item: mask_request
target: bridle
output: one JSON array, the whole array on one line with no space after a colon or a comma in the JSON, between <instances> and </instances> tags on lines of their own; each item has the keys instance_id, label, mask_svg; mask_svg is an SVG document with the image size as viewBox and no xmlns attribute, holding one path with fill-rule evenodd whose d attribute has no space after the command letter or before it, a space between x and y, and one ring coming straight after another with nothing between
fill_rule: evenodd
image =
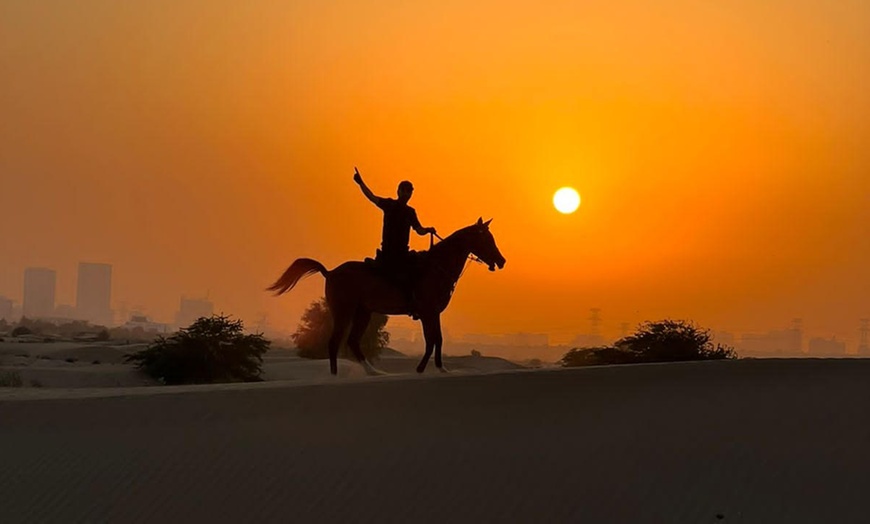
<instances>
[{"instance_id":1,"label":"bridle","mask_svg":"<svg viewBox=\"0 0 870 524\"><path fill-rule=\"evenodd\" d=\"M445 241L442 237L436 233L430 233L430 251L434 245L434 238L436 238L440 241ZM471 253L469 253L467 258L471 261L477 262L488 266L489 265L475 255ZM465 270L466 265L460 274L460 278Z\"/></svg>"},{"instance_id":2,"label":"bridle","mask_svg":"<svg viewBox=\"0 0 870 524\"><path fill-rule=\"evenodd\" d=\"M464 274L468 266L468 261L472 261L489 266L482 260L470 252L467 256L467 260L459 274L455 279L452 276L440 263L435 263L434 266L452 282L448 296L452 296L459 281ZM430 252L434 245L434 238L438 238L442 243L445 239L436 233L430 233Z\"/></svg>"}]
</instances>

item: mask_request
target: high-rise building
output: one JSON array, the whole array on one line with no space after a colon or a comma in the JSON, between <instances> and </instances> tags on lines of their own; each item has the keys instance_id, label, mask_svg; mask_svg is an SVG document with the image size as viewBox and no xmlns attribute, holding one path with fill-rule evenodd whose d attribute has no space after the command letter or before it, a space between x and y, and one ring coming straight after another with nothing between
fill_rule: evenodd
<instances>
[{"instance_id":1,"label":"high-rise building","mask_svg":"<svg viewBox=\"0 0 870 524\"><path fill-rule=\"evenodd\" d=\"M79 318L95 324L107 326L112 324L113 316L111 308L111 298L112 266L108 264L90 263L80 263L78 269L77 293L76 298L76 313Z\"/></svg>"},{"instance_id":2,"label":"high-rise building","mask_svg":"<svg viewBox=\"0 0 870 524\"><path fill-rule=\"evenodd\" d=\"M180 303L180 309L176 316L176 323L177 327L183 328L187 327L201 317L210 317L213 315L214 307L212 302L206 299L190 299L182 297Z\"/></svg>"},{"instance_id":3,"label":"high-rise building","mask_svg":"<svg viewBox=\"0 0 870 524\"><path fill-rule=\"evenodd\" d=\"M22 315L31 318L43 318L52 317L54 313L55 305L56 274L54 270L43 268L26 268L24 278L24 294Z\"/></svg>"},{"instance_id":4,"label":"high-rise building","mask_svg":"<svg viewBox=\"0 0 870 524\"><path fill-rule=\"evenodd\" d=\"M9 321L13 320L13 301L6 297L0 295L0 319L3 319Z\"/></svg>"}]
</instances>

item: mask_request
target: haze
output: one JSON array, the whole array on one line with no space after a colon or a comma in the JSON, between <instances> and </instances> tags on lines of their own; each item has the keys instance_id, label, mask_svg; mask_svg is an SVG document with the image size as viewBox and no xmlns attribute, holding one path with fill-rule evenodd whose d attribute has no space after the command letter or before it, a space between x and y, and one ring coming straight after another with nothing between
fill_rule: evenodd
<instances>
[{"instance_id":1,"label":"haze","mask_svg":"<svg viewBox=\"0 0 870 524\"><path fill-rule=\"evenodd\" d=\"M870 196L870 3L865 1L597 2L395 2L153 1L145 2L0 0L0 178L4 240L0 255L0 293L20 301L25 267L44 266L58 270L57 303L74 303L77 262L92 261L113 264L113 304L141 305L156 319L171 319L181 295L211 297L218 310L252 321L265 312L274 328L292 331L306 305L322 294L323 279L308 280L291 296L274 299L263 291L295 257L315 257L328 266L373 255L380 239L381 212L362 197L351 176L357 165L376 194L393 197L398 181L411 179L417 189L411 202L423 223L444 234L488 217L508 265L498 274L470 266L443 321L449 333L541 332L563 342L587 327L588 309L601 307L609 333L620 323L667 317L690 318L712 328L743 332L784 327L798 316L809 333L855 339L859 319L870 315L870 245L867 240ZM562 185L578 188L584 203L576 214L564 216L552 208L551 194ZM424 250L427 239L414 237L412 247Z\"/></svg>"}]
</instances>

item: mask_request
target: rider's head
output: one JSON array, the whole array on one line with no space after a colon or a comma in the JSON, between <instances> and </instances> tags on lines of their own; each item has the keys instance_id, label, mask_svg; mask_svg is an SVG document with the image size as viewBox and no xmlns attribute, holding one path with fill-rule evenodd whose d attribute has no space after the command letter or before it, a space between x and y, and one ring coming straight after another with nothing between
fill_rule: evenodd
<instances>
[{"instance_id":1,"label":"rider's head","mask_svg":"<svg viewBox=\"0 0 870 524\"><path fill-rule=\"evenodd\" d=\"M399 200L406 203L410 199L413 192L413 186L410 181L406 181L401 182L398 186L397 192Z\"/></svg>"}]
</instances>

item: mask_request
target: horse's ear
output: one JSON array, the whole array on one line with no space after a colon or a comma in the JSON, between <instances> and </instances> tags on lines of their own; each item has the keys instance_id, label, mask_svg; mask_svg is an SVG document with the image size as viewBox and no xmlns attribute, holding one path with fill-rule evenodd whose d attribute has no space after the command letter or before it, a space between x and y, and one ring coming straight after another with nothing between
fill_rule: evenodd
<instances>
[{"instance_id":1,"label":"horse's ear","mask_svg":"<svg viewBox=\"0 0 870 524\"><path fill-rule=\"evenodd\" d=\"M482 226L484 226L488 228L490 224L492 221L492 219L489 220L482 224L484 225Z\"/></svg>"},{"instance_id":2,"label":"horse's ear","mask_svg":"<svg viewBox=\"0 0 870 524\"><path fill-rule=\"evenodd\" d=\"M483 225L483 222L482 217L479 217L478 222L477 220L477 225Z\"/></svg>"}]
</instances>

